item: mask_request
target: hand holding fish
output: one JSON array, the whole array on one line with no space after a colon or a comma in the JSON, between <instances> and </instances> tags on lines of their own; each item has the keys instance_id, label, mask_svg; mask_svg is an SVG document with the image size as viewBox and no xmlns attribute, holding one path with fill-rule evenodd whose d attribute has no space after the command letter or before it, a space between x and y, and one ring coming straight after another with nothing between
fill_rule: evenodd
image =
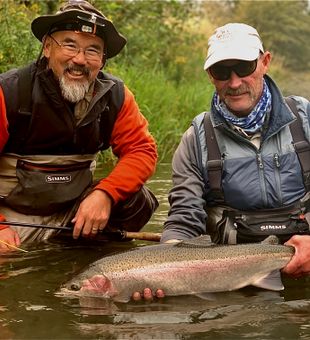
<instances>
[{"instance_id":1,"label":"hand holding fish","mask_svg":"<svg viewBox=\"0 0 310 340\"><path fill-rule=\"evenodd\" d=\"M289 239L284 245L295 246L295 254L292 259L282 270L282 272L295 278L310 274L310 236L304 235L295 235Z\"/></svg>"},{"instance_id":2,"label":"hand holding fish","mask_svg":"<svg viewBox=\"0 0 310 340\"><path fill-rule=\"evenodd\" d=\"M73 238L78 238L81 234L85 237L92 235L96 235L99 230L103 230L106 225L108 220L110 216L112 203L110 198L104 191L100 190L95 190L90 194L82 201L76 214L71 223L75 223L73 234Z\"/></svg>"},{"instance_id":3,"label":"hand holding fish","mask_svg":"<svg viewBox=\"0 0 310 340\"><path fill-rule=\"evenodd\" d=\"M0 253L3 252L11 251L15 248L19 246L21 242L17 232L11 228L9 227L6 228L1 230L0 231Z\"/></svg>"},{"instance_id":4,"label":"hand holding fish","mask_svg":"<svg viewBox=\"0 0 310 340\"><path fill-rule=\"evenodd\" d=\"M139 301L142 299L143 299L147 301L151 301L155 298L153 297L161 298L165 297L163 290L159 289L156 290L154 294L150 288L145 288L143 291L143 293L137 292L133 293L132 298L135 301Z\"/></svg>"}]
</instances>

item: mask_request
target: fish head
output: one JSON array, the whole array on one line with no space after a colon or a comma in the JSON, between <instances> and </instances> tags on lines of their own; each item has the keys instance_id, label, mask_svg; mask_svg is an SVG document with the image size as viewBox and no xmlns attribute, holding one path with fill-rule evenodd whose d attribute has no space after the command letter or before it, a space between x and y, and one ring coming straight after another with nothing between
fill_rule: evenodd
<instances>
[{"instance_id":1,"label":"fish head","mask_svg":"<svg viewBox=\"0 0 310 340\"><path fill-rule=\"evenodd\" d=\"M117 291L111 281L108 277L102 274L96 274L91 277L82 279L82 280L78 278L74 278L63 285L57 295L68 296L90 296L106 298L111 298L117 295Z\"/></svg>"}]
</instances>

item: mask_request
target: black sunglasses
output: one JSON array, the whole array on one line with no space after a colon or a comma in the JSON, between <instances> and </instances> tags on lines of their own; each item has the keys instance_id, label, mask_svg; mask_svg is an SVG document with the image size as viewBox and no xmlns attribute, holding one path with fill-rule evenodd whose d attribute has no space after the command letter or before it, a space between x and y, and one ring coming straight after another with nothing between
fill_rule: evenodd
<instances>
[{"instance_id":1,"label":"black sunglasses","mask_svg":"<svg viewBox=\"0 0 310 340\"><path fill-rule=\"evenodd\" d=\"M253 73L256 69L257 65L257 59L253 61L241 61L231 66L226 66L220 63L217 63L213 65L209 68L209 71L212 77L216 80L225 81L229 79L230 79L231 73L232 71L242 78L248 76Z\"/></svg>"}]
</instances>

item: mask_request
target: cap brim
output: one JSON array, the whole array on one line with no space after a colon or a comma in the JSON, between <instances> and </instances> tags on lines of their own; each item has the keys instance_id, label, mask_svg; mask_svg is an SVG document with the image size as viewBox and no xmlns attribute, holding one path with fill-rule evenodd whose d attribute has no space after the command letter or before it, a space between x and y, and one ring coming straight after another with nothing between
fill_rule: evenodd
<instances>
[{"instance_id":1,"label":"cap brim","mask_svg":"<svg viewBox=\"0 0 310 340\"><path fill-rule=\"evenodd\" d=\"M42 41L43 37L49 32L52 26L58 23L73 20L77 20L82 21L77 17L85 15L85 12L77 10L70 10L54 15L47 15L41 16L33 20L31 27L33 33L38 40ZM122 49L125 45L127 41L125 37L120 34L116 29L112 22L106 19L101 17L102 21L103 21L105 26L100 28L100 32L103 32L103 34L95 34L103 39L106 45L107 51L107 58L111 58L118 54Z\"/></svg>"},{"instance_id":2,"label":"cap brim","mask_svg":"<svg viewBox=\"0 0 310 340\"><path fill-rule=\"evenodd\" d=\"M249 61L257 59L259 55L260 51L257 47L253 48L249 47L243 48L240 46L237 50L235 45L231 48L217 48L214 52L209 55L205 62L204 66L204 70L206 70L210 67L218 62L226 60L230 60L234 59L239 60L244 60Z\"/></svg>"}]
</instances>

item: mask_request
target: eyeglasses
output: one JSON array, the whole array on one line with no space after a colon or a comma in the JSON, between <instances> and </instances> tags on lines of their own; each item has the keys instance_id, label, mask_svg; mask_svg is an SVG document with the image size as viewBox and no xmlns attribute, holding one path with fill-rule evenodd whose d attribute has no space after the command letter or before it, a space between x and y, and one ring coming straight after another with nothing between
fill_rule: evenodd
<instances>
[{"instance_id":1,"label":"eyeglasses","mask_svg":"<svg viewBox=\"0 0 310 340\"><path fill-rule=\"evenodd\" d=\"M253 61L241 61L231 66L227 66L220 63L217 63L213 65L209 68L209 71L212 77L216 80L225 81L230 79L232 71L242 78L248 76L254 72L256 70L257 66L257 59Z\"/></svg>"},{"instance_id":2,"label":"eyeglasses","mask_svg":"<svg viewBox=\"0 0 310 340\"><path fill-rule=\"evenodd\" d=\"M90 47L84 49L79 47L74 43L70 42L66 43L66 42L61 43L56 40L53 36L49 35L54 42L60 47L64 55L68 57L72 58L76 56L82 51L83 51L86 59L90 61L101 61L103 56L104 56L104 53L96 48Z\"/></svg>"}]
</instances>

